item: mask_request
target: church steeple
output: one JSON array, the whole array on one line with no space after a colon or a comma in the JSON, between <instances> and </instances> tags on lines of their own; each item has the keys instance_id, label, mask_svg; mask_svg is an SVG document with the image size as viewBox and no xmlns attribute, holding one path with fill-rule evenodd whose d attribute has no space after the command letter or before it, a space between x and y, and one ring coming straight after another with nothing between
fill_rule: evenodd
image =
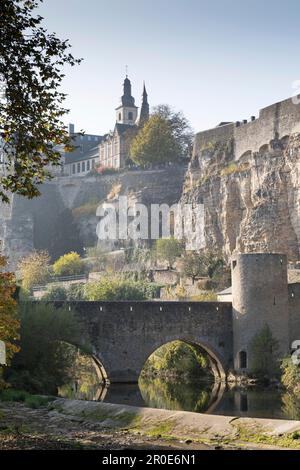
<instances>
[{"instance_id":1,"label":"church steeple","mask_svg":"<svg viewBox=\"0 0 300 470\"><path fill-rule=\"evenodd\" d=\"M135 106L135 100L131 93L132 93L131 87L131 83L126 74L126 77L124 81L123 87L124 93L123 91L123 96L121 97L121 101L123 106Z\"/></svg>"},{"instance_id":2,"label":"church steeple","mask_svg":"<svg viewBox=\"0 0 300 470\"><path fill-rule=\"evenodd\" d=\"M134 125L137 118L137 109L138 109L135 105L135 100L132 95L131 84L127 74L123 84L123 94L121 98L121 103L116 109L116 119L117 123Z\"/></svg>"},{"instance_id":3,"label":"church steeple","mask_svg":"<svg viewBox=\"0 0 300 470\"><path fill-rule=\"evenodd\" d=\"M150 112L149 110L148 95L146 89L145 83L144 81L142 100L142 104L139 123L141 125L143 125L148 121Z\"/></svg>"}]
</instances>

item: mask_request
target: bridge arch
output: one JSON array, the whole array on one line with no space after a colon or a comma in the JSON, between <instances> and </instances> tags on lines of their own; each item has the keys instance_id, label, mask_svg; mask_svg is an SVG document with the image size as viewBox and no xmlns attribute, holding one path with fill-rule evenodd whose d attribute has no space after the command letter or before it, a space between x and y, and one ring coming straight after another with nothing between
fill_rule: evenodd
<instances>
[{"instance_id":1,"label":"bridge arch","mask_svg":"<svg viewBox=\"0 0 300 470\"><path fill-rule=\"evenodd\" d=\"M139 377L144 367L144 366L151 355L161 347L167 344L171 343L175 341L180 341L196 348L206 356L209 362L210 367L213 375L216 382L224 381L226 380L227 370L224 359L221 356L212 346L202 339L197 339L184 336L171 336L166 339L162 340L157 340L153 345L150 352L148 351L141 359L141 364L139 370Z\"/></svg>"}]
</instances>

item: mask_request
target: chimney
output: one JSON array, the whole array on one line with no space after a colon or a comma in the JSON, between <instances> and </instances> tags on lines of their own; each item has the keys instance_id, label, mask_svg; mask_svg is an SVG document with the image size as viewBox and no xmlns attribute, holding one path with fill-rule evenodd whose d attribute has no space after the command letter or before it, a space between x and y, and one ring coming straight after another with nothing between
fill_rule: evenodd
<instances>
[{"instance_id":1,"label":"chimney","mask_svg":"<svg viewBox=\"0 0 300 470\"><path fill-rule=\"evenodd\" d=\"M243 124L247 124L247 119L244 119L243 122Z\"/></svg>"},{"instance_id":2,"label":"chimney","mask_svg":"<svg viewBox=\"0 0 300 470\"><path fill-rule=\"evenodd\" d=\"M70 135L74 134L75 130L75 128L74 124L71 123L70 122L68 127L69 129L69 135Z\"/></svg>"},{"instance_id":3,"label":"chimney","mask_svg":"<svg viewBox=\"0 0 300 470\"><path fill-rule=\"evenodd\" d=\"M255 121L256 117L255 116L251 116L251 120L252 122Z\"/></svg>"}]
</instances>

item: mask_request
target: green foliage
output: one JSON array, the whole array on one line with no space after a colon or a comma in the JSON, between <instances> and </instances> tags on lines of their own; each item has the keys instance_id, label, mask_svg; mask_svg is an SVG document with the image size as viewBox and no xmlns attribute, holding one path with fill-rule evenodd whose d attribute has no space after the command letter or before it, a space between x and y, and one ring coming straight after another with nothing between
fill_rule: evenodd
<instances>
[{"instance_id":1,"label":"green foliage","mask_svg":"<svg viewBox=\"0 0 300 470\"><path fill-rule=\"evenodd\" d=\"M66 292L68 301L77 301L84 300L84 294L85 284L81 283L77 284L71 284L69 288L68 288Z\"/></svg>"},{"instance_id":2,"label":"green foliage","mask_svg":"<svg viewBox=\"0 0 300 470\"><path fill-rule=\"evenodd\" d=\"M185 252L185 253L182 260L182 271L185 276L191 278L193 282L194 282L196 278L201 276L205 276L207 272L205 261L202 255L194 251L190 251L192 252Z\"/></svg>"},{"instance_id":3,"label":"green foliage","mask_svg":"<svg viewBox=\"0 0 300 470\"><path fill-rule=\"evenodd\" d=\"M276 376L279 372L278 357L278 351L279 345L278 340L273 337L270 327L266 324L253 338L251 342L250 347L252 358L250 366L251 371L255 376L259 377L268 377L268 378Z\"/></svg>"},{"instance_id":4,"label":"green foliage","mask_svg":"<svg viewBox=\"0 0 300 470\"><path fill-rule=\"evenodd\" d=\"M51 305L40 302L33 304L20 304L21 331L21 352L14 357L11 369L8 371L7 380L13 387L35 393L45 393L56 394L58 387L70 380L70 371L76 351L67 343L74 344L80 344L80 330L77 322L72 312L65 308L61 308L57 309Z\"/></svg>"},{"instance_id":5,"label":"green foliage","mask_svg":"<svg viewBox=\"0 0 300 470\"><path fill-rule=\"evenodd\" d=\"M178 257L182 254L183 250L182 243L178 240L173 237L168 238L163 238L156 240L155 247L156 254L158 259L169 262L168 263L170 269Z\"/></svg>"},{"instance_id":6,"label":"green foliage","mask_svg":"<svg viewBox=\"0 0 300 470\"><path fill-rule=\"evenodd\" d=\"M167 120L159 115L153 115L138 133L131 143L130 154L133 161L137 164L144 167L176 160L180 153L180 148L172 132L172 130Z\"/></svg>"},{"instance_id":7,"label":"green foliage","mask_svg":"<svg viewBox=\"0 0 300 470\"><path fill-rule=\"evenodd\" d=\"M205 374L208 364L206 357L195 347L181 341L174 341L162 346L153 353L148 359L143 369L143 375L163 375L165 376L180 375L184 374L188 376L201 376Z\"/></svg>"},{"instance_id":8,"label":"green foliage","mask_svg":"<svg viewBox=\"0 0 300 470\"><path fill-rule=\"evenodd\" d=\"M179 154L180 157L189 157L191 154L193 144L193 140L194 136L192 130L188 121L181 111L177 112L172 110L171 106L164 104L160 104L154 108L154 115L158 115L167 121L171 129L172 134L175 139L180 151Z\"/></svg>"},{"instance_id":9,"label":"green foliage","mask_svg":"<svg viewBox=\"0 0 300 470\"><path fill-rule=\"evenodd\" d=\"M18 265L18 269L20 273L22 280L22 286L25 290L30 291L34 285L42 285L48 281L50 277L51 273L50 266L50 259L49 254L45 251L41 251L39 252L34 252L23 258Z\"/></svg>"},{"instance_id":10,"label":"green foliage","mask_svg":"<svg viewBox=\"0 0 300 470\"><path fill-rule=\"evenodd\" d=\"M224 259L221 254L217 251L213 250L203 251L203 260L206 267L206 272L209 278L213 278L214 274L215 275L219 268L221 268L225 265Z\"/></svg>"},{"instance_id":11,"label":"green foliage","mask_svg":"<svg viewBox=\"0 0 300 470\"><path fill-rule=\"evenodd\" d=\"M183 410L201 413L206 411L210 401L212 390L212 385L206 381L196 386L193 380L190 384L186 381L169 379L165 377L160 378L158 377L148 379L144 376L139 379L139 387L144 400L151 408L161 408L173 410ZM155 434L163 435L161 426L157 426ZM180 374L180 378L182 378L182 374Z\"/></svg>"},{"instance_id":12,"label":"green foliage","mask_svg":"<svg viewBox=\"0 0 300 470\"><path fill-rule=\"evenodd\" d=\"M81 274L83 271L83 263L80 255L74 252L69 253L62 256L54 263L53 267L53 271L56 276L69 276Z\"/></svg>"},{"instance_id":13,"label":"green foliage","mask_svg":"<svg viewBox=\"0 0 300 470\"><path fill-rule=\"evenodd\" d=\"M291 358L285 358L281 364L281 368L282 372L281 381L286 389L294 394L299 398L300 396L300 367L292 362Z\"/></svg>"},{"instance_id":14,"label":"green foliage","mask_svg":"<svg viewBox=\"0 0 300 470\"><path fill-rule=\"evenodd\" d=\"M6 175L0 178L0 199L7 200L6 190L30 198L39 195L38 185L44 182L49 176L48 165L60 165L59 144L70 148L70 139L62 119L67 110L61 106L65 99L65 94L58 90L64 77L63 68L67 65L74 65L80 62L71 55L68 50L70 46L68 41L58 39L54 33L49 34L41 24L43 18L39 15L33 15L33 10L40 4L39 0L1 0L0 75L5 87L5 99L0 102L0 132L4 142L4 154L6 162Z\"/></svg>"},{"instance_id":15,"label":"green foliage","mask_svg":"<svg viewBox=\"0 0 300 470\"><path fill-rule=\"evenodd\" d=\"M217 296L216 292L212 291L205 291L191 297L189 300L193 301L204 302L217 301Z\"/></svg>"},{"instance_id":16,"label":"green foliage","mask_svg":"<svg viewBox=\"0 0 300 470\"><path fill-rule=\"evenodd\" d=\"M7 402L22 402L28 407L36 409L41 407L46 406L55 398L46 396L32 395L27 392L23 390L8 389L0 392L0 401Z\"/></svg>"},{"instance_id":17,"label":"green foliage","mask_svg":"<svg viewBox=\"0 0 300 470\"><path fill-rule=\"evenodd\" d=\"M7 402L24 402L26 398L30 395L26 391L22 390L6 389L6 390L0 392L0 401Z\"/></svg>"},{"instance_id":18,"label":"green foliage","mask_svg":"<svg viewBox=\"0 0 300 470\"><path fill-rule=\"evenodd\" d=\"M107 301L137 300L146 300L148 295L147 290L148 286L143 283L117 277L107 275L96 282L86 284L85 291L85 296L87 300L94 301L102 300Z\"/></svg>"},{"instance_id":19,"label":"green foliage","mask_svg":"<svg viewBox=\"0 0 300 470\"><path fill-rule=\"evenodd\" d=\"M67 291L64 287L58 286L51 286L43 296L41 300L48 302L53 301L63 301L67 300Z\"/></svg>"}]
</instances>

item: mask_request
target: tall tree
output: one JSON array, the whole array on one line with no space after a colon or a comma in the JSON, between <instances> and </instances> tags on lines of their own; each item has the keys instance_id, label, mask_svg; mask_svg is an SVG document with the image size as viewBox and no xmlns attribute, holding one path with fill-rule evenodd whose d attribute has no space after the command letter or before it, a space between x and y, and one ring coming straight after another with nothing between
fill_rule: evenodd
<instances>
[{"instance_id":1,"label":"tall tree","mask_svg":"<svg viewBox=\"0 0 300 470\"><path fill-rule=\"evenodd\" d=\"M169 268L173 268L172 267L178 257L180 257L183 251L183 247L181 242L173 237L168 238L163 238L156 240L155 247L156 254L159 259L167 262Z\"/></svg>"},{"instance_id":2,"label":"tall tree","mask_svg":"<svg viewBox=\"0 0 300 470\"><path fill-rule=\"evenodd\" d=\"M185 252L185 253L182 260L182 271L184 275L191 278L193 283L194 283L195 279L200 276L205 276L207 272L207 268L204 261L203 256L201 256L198 252L190 251L189 252Z\"/></svg>"},{"instance_id":3,"label":"tall tree","mask_svg":"<svg viewBox=\"0 0 300 470\"><path fill-rule=\"evenodd\" d=\"M139 165L145 167L161 163L171 162L177 159L180 153L180 148L173 135L172 130L167 120L159 115L152 115L150 118L138 133L131 143L130 154L132 160Z\"/></svg>"},{"instance_id":4,"label":"tall tree","mask_svg":"<svg viewBox=\"0 0 300 470\"><path fill-rule=\"evenodd\" d=\"M22 279L22 286L26 291L30 291L34 285L40 285L44 283L49 279L50 275L50 259L49 254L45 251L41 251L39 252L33 252L29 254L20 261L18 265L18 269L20 272Z\"/></svg>"},{"instance_id":5,"label":"tall tree","mask_svg":"<svg viewBox=\"0 0 300 470\"><path fill-rule=\"evenodd\" d=\"M171 128L172 134L176 141L179 148L181 157L189 157L191 154L194 134L191 127L189 122L181 111L174 111L169 105L165 104L161 104L153 108L153 114L161 117L166 120Z\"/></svg>"},{"instance_id":6,"label":"tall tree","mask_svg":"<svg viewBox=\"0 0 300 470\"><path fill-rule=\"evenodd\" d=\"M0 178L0 200L8 201L7 191L31 198L39 195L38 186L51 176L49 170L49 165L60 165L60 159L59 146L70 146L68 133L61 119L67 111L62 105L66 95L59 90L64 75L62 71L63 66L67 64L73 66L81 61L69 53L70 46L68 40L60 40L54 33L50 34L41 25L43 18L39 15L35 15L33 11L43 0L1 0L0 17L0 29L1 33L0 50L0 78L1 86L0 109L0 149L4 158L4 173Z\"/></svg>"}]
</instances>

